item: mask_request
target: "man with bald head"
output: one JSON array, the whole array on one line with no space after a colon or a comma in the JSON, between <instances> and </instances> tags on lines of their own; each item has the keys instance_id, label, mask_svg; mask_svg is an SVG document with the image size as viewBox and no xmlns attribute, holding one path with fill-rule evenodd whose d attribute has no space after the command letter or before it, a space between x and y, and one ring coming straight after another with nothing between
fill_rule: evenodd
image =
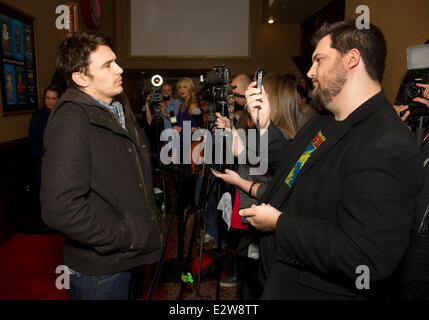
<instances>
[{"instance_id":1,"label":"man with bald head","mask_svg":"<svg viewBox=\"0 0 429 320\"><path fill-rule=\"evenodd\" d=\"M236 126L243 128L246 126L248 115L246 108L246 99L244 95L247 89L251 82L251 79L247 75L243 74L238 74L232 79L231 86L233 87L233 91L235 99L235 116L238 120ZM245 117L241 117L242 114Z\"/></svg>"},{"instance_id":2,"label":"man with bald head","mask_svg":"<svg viewBox=\"0 0 429 320\"><path fill-rule=\"evenodd\" d=\"M246 100L244 94L248 87L251 82L251 80L247 75L243 74L237 74L233 79L231 83L231 84L233 88L233 92L235 97L235 101L241 106L243 106L246 104Z\"/></svg>"}]
</instances>

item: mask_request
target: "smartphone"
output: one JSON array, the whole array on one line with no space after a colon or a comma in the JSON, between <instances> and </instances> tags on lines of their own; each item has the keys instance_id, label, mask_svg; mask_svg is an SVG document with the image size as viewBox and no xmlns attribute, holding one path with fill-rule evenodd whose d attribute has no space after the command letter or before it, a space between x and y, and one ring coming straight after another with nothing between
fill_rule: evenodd
<instances>
[{"instance_id":1,"label":"smartphone","mask_svg":"<svg viewBox=\"0 0 429 320\"><path fill-rule=\"evenodd\" d=\"M259 69L257 72L256 76L257 88L261 90L262 93L262 80L264 72L264 70L263 69Z\"/></svg>"}]
</instances>

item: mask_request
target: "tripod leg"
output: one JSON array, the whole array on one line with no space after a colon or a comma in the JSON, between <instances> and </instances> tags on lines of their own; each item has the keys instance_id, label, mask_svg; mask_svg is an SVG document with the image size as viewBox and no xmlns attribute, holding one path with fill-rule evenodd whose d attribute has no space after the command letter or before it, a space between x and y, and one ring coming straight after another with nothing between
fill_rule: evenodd
<instances>
[{"instance_id":1,"label":"tripod leg","mask_svg":"<svg viewBox=\"0 0 429 320\"><path fill-rule=\"evenodd\" d=\"M220 279L221 269L220 265L217 266L216 283L216 300L220 300ZM218 228L217 233L218 237L217 241L218 245L218 250L220 253L221 248L222 236L219 219L220 221L219 213L218 211L217 218L217 226ZM217 185L217 204L220 200L221 186L219 182Z\"/></svg>"},{"instance_id":2,"label":"tripod leg","mask_svg":"<svg viewBox=\"0 0 429 320\"><path fill-rule=\"evenodd\" d=\"M206 229L207 219L208 201L205 202L205 207L203 213L203 229L200 230L200 240L199 259L198 271L197 286L197 295L199 298L200 294L200 286L201 274L202 254L204 243L204 234Z\"/></svg>"},{"instance_id":3,"label":"tripod leg","mask_svg":"<svg viewBox=\"0 0 429 320\"><path fill-rule=\"evenodd\" d=\"M189 268L189 264L191 260L192 254L193 243L195 239L195 235L197 226L199 222L198 216L194 219L194 223L192 231L191 238L189 244L187 256L183 273L185 274L188 272ZM181 300L183 295L184 283L186 283L182 281L181 287L178 300Z\"/></svg>"},{"instance_id":4,"label":"tripod leg","mask_svg":"<svg viewBox=\"0 0 429 320\"><path fill-rule=\"evenodd\" d=\"M152 300L156 288L157 288L163 266L166 253L168 246L172 228L175 216L174 214L171 214L168 230L164 247L161 256L159 263L157 264L155 272L154 277L151 283L147 298L147 300Z\"/></svg>"}]
</instances>

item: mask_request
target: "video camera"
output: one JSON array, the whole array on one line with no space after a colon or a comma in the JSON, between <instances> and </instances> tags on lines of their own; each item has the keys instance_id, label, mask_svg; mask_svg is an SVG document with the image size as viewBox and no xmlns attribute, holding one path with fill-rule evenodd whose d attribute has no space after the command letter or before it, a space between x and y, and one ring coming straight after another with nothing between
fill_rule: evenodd
<instances>
[{"instance_id":1,"label":"video camera","mask_svg":"<svg viewBox=\"0 0 429 320\"><path fill-rule=\"evenodd\" d=\"M161 108L159 107L159 103L162 102L167 101L171 98L170 97L169 95L163 95L161 91L161 87L164 81L163 80L162 76L158 75L154 75L151 79L151 83L153 87L150 100L149 101L149 105L152 110L153 108L153 116L156 117L160 117L161 115Z\"/></svg>"},{"instance_id":2,"label":"video camera","mask_svg":"<svg viewBox=\"0 0 429 320\"><path fill-rule=\"evenodd\" d=\"M203 85L202 96L205 98L201 98L209 101L209 111L212 116L217 112L231 119L234 117L234 97L231 84L231 71L224 65L215 67L204 75L200 75L200 85Z\"/></svg>"},{"instance_id":3,"label":"video camera","mask_svg":"<svg viewBox=\"0 0 429 320\"><path fill-rule=\"evenodd\" d=\"M429 84L429 44L407 48L407 58L408 70L401 84L395 101L395 105L408 105L409 107L410 115L406 121L410 126L414 128L421 117L429 117L429 109L423 104L413 101L414 98L419 97L423 97L424 90L425 89L417 86L418 83Z\"/></svg>"}]
</instances>

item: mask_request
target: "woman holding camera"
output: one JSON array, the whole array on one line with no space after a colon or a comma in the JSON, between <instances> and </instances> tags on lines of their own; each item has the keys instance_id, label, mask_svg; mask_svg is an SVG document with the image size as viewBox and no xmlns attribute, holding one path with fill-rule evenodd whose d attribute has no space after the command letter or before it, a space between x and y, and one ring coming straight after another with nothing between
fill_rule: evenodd
<instances>
[{"instance_id":1,"label":"woman holding camera","mask_svg":"<svg viewBox=\"0 0 429 320\"><path fill-rule=\"evenodd\" d=\"M263 78L262 85L263 104L268 104L270 112L270 118L282 132L285 139L293 139L298 132L299 108L297 101L297 94L296 85L289 79L284 76L277 74L268 74ZM250 176L249 171L250 167L245 165L240 165L237 172L227 169L224 174L212 171L215 176L237 187L240 200L240 209L249 207L253 204L258 204L271 178L274 168L270 168L270 173L263 176ZM264 241L259 243L263 252L272 252L274 247L274 238L270 233L263 234ZM273 255L269 254L264 254L261 260L264 279L269 273L270 267L272 263ZM217 124L218 128L227 128L230 120L217 113L218 119ZM244 143L242 145L234 150L236 156L244 149ZM234 128L232 128L234 136L237 136ZM257 288L254 292L258 292ZM253 152L249 149L248 152Z\"/></svg>"}]
</instances>

